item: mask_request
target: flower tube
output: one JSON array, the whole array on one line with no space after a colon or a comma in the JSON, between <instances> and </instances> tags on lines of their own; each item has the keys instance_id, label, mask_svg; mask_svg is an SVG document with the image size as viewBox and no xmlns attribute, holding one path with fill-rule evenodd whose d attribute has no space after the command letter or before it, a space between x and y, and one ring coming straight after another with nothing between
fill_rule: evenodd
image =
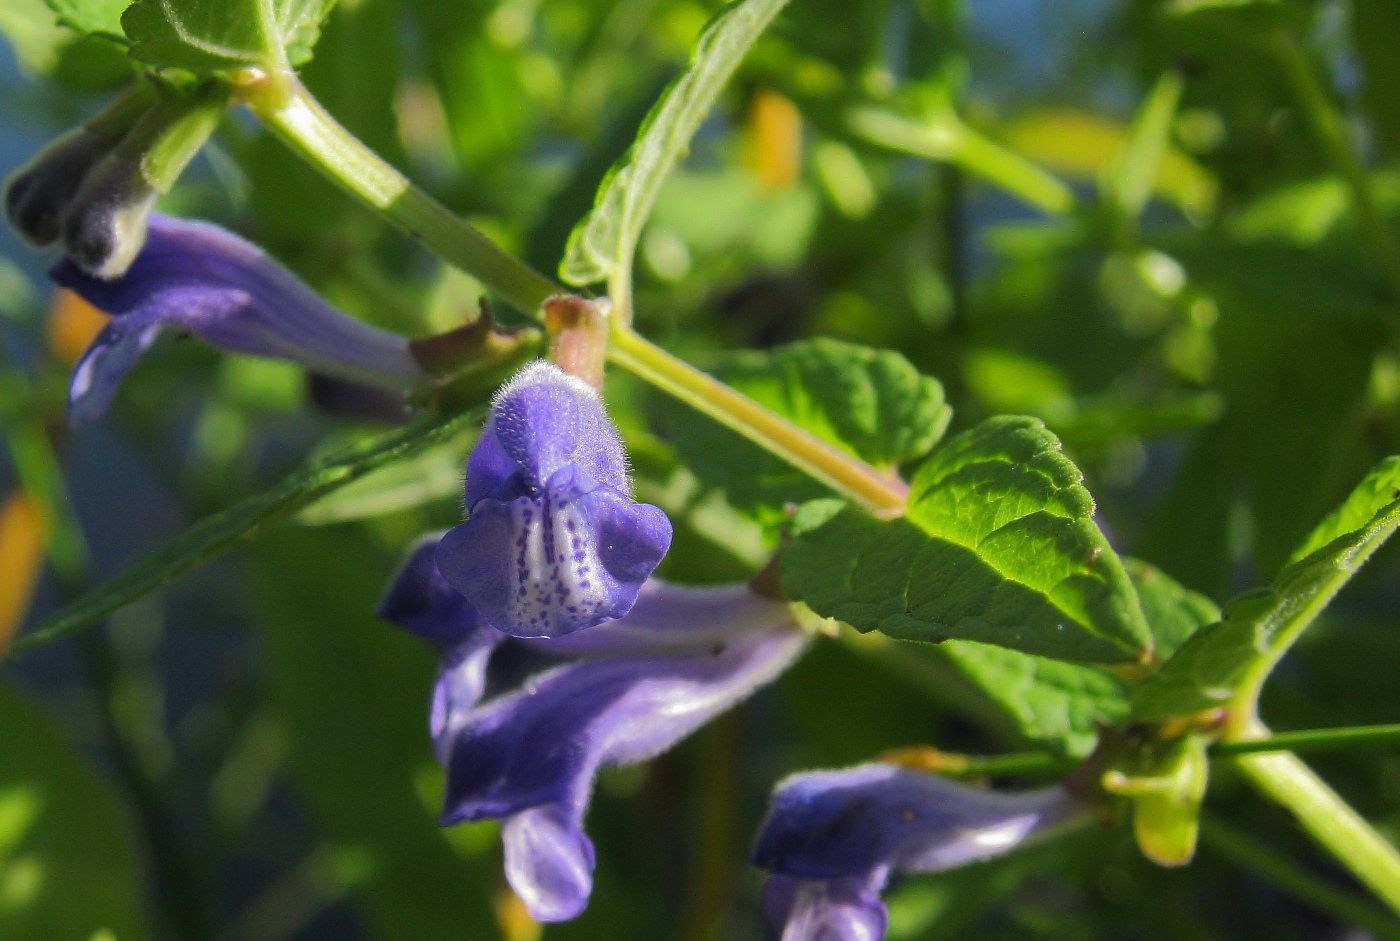
<instances>
[{"instance_id":1,"label":"flower tube","mask_svg":"<svg viewBox=\"0 0 1400 941\"><path fill-rule=\"evenodd\" d=\"M645 761L666 750L773 679L797 658L809 639L787 604L762 597L745 584L711 588L686 588L651 580L640 588L635 604L625 617L564 638L520 640L494 629L456 599L434 563L431 537L414 550L386 597L380 615L437 644L445 652L434 695L430 725L438 758L448 770L442 824L500 818L507 879L534 919L548 923L572 919L583 911L591 893L595 851L582 825L599 769ZM537 659L538 666L519 681L483 699L496 652L509 648Z\"/></svg>"},{"instance_id":2,"label":"flower tube","mask_svg":"<svg viewBox=\"0 0 1400 941\"><path fill-rule=\"evenodd\" d=\"M226 351L295 361L316 372L365 383L403 388L427 385L429 377L413 358L408 339L363 324L336 309L257 247L213 225L152 214L144 248L124 275L111 281L92 276L66 258L49 272L53 280L113 317L75 367L69 394L69 417L76 426L96 419L105 412L124 376L165 329L185 330Z\"/></svg>"}]
</instances>

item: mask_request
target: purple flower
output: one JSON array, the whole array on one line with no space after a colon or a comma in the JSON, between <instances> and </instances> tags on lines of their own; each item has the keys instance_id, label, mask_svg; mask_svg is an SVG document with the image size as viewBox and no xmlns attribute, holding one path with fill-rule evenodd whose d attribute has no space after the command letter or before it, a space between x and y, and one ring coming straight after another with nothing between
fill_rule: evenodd
<instances>
[{"instance_id":1,"label":"purple flower","mask_svg":"<svg viewBox=\"0 0 1400 941\"><path fill-rule=\"evenodd\" d=\"M752 856L754 863L771 874L764 891L766 911L785 941L878 941L886 931L887 911L879 895L892 873L935 872L999 855L1088 819L1089 807L1058 787L1015 794L995 793L887 764L867 764L844 770L803 773L779 784Z\"/></svg>"},{"instance_id":2,"label":"purple flower","mask_svg":"<svg viewBox=\"0 0 1400 941\"><path fill-rule=\"evenodd\" d=\"M425 384L429 378L411 356L408 339L370 327L336 310L257 247L213 225L152 214L144 248L124 275L111 281L93 277L65 258L50 271L52 279L113 317L77 365L69 389L69 417L76 426L103 415L123 378L166 327L188 332L231 352L293 360L316 372L374 384L409 387Z\"/></svg>"},{"instance_id":3,"label":"purple flower","mask_svg":"<svg viewBox=\"0 0 1400 941\"><path fill-rule=\"evenodd\" d=\"M442 537L436 560L442 574L495 629L520 637L556 637L624 616L631 607L639 590L669 548L673 529L660 508L632 502L624 449L598 397L590 387L547 362L528 363L496 396L488 424L467 463L465 497L468 519Z\"/></svg>"},{"instance_id":4,"label":"purple flower","mask_svg":"<svg viewBox=\"0 0 1400 941\"><path fill-rule=\"evenodd\" d=\"M438 758L448 770L442 825L492 818L501 819L507 879L534 919L544 922L566 921L583 912L591 892L595 851L582 826L595 775L602 768L645 761L667 749L777 676L802 652L808 637L786 604L759 596L746 585L688 589L652 580L643 586L627 616L581 633L554 639L513 639L481 621L451 590L433 563L432 536L413 550L386 597L380 615L442 646L445 654L433 698L431 729ZM533 659L523 678L482 700L498 655L504 667Z\"/></svg>"}]
</instances>

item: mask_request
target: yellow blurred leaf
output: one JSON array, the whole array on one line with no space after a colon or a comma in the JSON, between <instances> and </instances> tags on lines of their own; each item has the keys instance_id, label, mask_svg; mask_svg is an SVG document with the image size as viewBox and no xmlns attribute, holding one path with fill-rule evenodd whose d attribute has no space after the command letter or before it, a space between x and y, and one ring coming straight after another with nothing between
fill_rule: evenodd
<instances>
[{"instance_id":1,"label":"yellow blurred leaf","mask_svg":"<svg viewBox=\"0 0 1400 941\"><path fill-rule=\"evenodd\" d=\"M1128 136L1129 126L1125 123L1074 109L1047 109L1029 113L1013 121L1002 130L1001 138L1006 145L1029 159L1063 173L1097 180L1112 168ZM1175 145L1168 145L1161 159L1153 186L1156 195L1175 204L1192 219L1206 218L1214 211L1219 189L1217 178Z\"/></svg>"},{"instance_id":2,"label":"yellow blurred leaf","mask_svg":"<svg viewBox=\"0 0 1400 941\"><path fill-rule=\"evenodd\" d=\"M763 89L756 94L750 106L746 122L748 164L764 192L777 192L787 189L795 183L799 176L802 156L802 117L796 106L786 96Z\"/></svg>"},{"instance_id":3,"label":"yellow blurred leaf","mask_svg":"<svg viewBox=\"0 0 1400 941\"><path fill-rule=\"evenodd\" d=\"M54 293L48 325L48 341L53 352L64 361L70 363L76 362L86 351L94 338L107 322L109 317L71 291L60 289Z\"/></svg>"},{"instance_id":4,"label":"yellow blurred leaf","mask_svg":"<svg viewBox=\"0 0 1400 941\"><path fill-rule=\"evenodd\" d=\"M0 656L6 651L26 612L42 567L44 547L44 529L43 518L34 502L22 494L13 494L0 509Z\"/></svg>"}]
</instances>

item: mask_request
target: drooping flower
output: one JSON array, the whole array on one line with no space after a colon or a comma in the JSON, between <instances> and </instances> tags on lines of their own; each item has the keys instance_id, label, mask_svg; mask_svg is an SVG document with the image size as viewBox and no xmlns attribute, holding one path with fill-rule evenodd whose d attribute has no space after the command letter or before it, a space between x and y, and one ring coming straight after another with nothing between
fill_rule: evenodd
<instances>
[{"instance_id":1,"label":"drooping flower","mask_svg":"<svg viewBox=\"0 0 1400 941\"><path fill-rule=\"evenodd\" d=\"M744 584L714 588L684 588L652 580L641 587L631 612L621 619L561 638L521 640L491 628L443 579L434 562L434 536L416 546L383 602L381 616L441 646L444 656L433 699L430 725L437 756L448 772L442 824L500 818L507 879L534 919L545 922L567 921L583 912L591 892L595 851L582 826L596 773L603 768L646 761L666 750L782 672L802 652L808 637L787 604L762 597ZM537 660L522 682L482 699L495 653L509 649Z\"/></svg>"},{"instance_id":2,"label":"drooping flower","mask_svg":"<svg viewBox=\"0 0 1400 941\"><path fill-rule=\"evenodd\" d=\"M70 259L61 260L49 273L56 283L75 292L112 318L76 366L69 390L69 419L77 425L103 415L123 378L164 329L183 330L227 351L296 361L314 371L362 382L404 388L427 384L428 376L412 357L408 339L365 325L332 307L298 279L255 246L214 225L151 214L145 246L124 276L108 281L87 274Z\"/></svg>"},{"instance_id":3,"label":"drooping flower","mask_svg":"<svg viewBox=\"0 0 1400 941\"><path fill-rule=\"evenodd\" d=\"M494 399L490 419L468 461L465 487L466 521L443 536L436 560L442 574L496 630L521 637L556 637L626 615L643 584L668 550L672 534L670 521L658 507L632 502L624 449L595 391L548 362L538 361L525 365Z\"/></svg>"},{"instance_id":4,"label":"drooping flower","mask_svg":"<svg viewBox=\"0 0 1400 941\"><path fill-rule=\"evenodd\" d=\"M889 916L879 895L893 873L932 873L1006 853L1029 842L1043 839L1090 818L1090 807L1059 787L1014 794L992 792L888 764L867 764L848 769L797 774L778 785L752 855L754 864L771 872L764 890L765 910L784 941L878 941L884 934Z\"/></svg>"}]
</instances>

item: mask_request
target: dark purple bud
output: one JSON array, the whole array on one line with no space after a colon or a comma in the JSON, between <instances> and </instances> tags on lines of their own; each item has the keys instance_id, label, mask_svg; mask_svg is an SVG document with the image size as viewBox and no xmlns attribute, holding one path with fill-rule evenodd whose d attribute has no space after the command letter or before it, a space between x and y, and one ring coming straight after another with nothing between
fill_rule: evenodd
<instances>
[{"instance_id":1,"label":"dark purple bud","mask_svg":"<svg viewBox=\"0 0 1400 941\"><path fill-rule=\"evenodd\" d=\"M59 238L61 220L71 200L81 187L88 173L116 145L114 141L80 127L49 145L7 182L4 199L6 215L13 227L30 243L42 247L53 243Z\"/></svg>"},{"instance_id":2,"label":"dark purple bud","mask_svg":"<svg viewBox=\"0 0 1400 941\"><path fill-rule=\"evenodd\" d=\"M4 197L5 212L12 225L27 240L37 246L48 246L60 237L62 219L91 170L101 162L130 130L154 99L152 87L147 81L138 81L92 120L52 142L12 176L6 185Z\"/></svg>"}]
</instances>

